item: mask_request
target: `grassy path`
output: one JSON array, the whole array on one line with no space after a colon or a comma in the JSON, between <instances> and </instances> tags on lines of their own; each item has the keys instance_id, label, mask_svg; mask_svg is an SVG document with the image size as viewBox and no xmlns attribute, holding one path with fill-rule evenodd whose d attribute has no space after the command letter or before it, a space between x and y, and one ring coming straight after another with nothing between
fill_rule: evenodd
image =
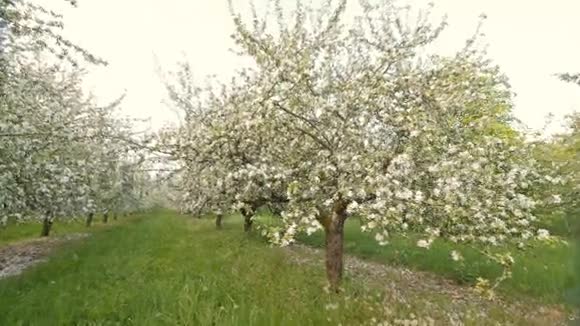
<instances>
[{"instance_id":1,"label":"grassy path","mask_svg":"<svg viewBox=\"0 0 580 326\"><path fill-rule=\"evenodd\" d=\"M566 319L562 312L546 307L525 307L485 302L472 297L465 288L453 287L454 293L435 293L436 288L416 284L434 285L439 279L420 278L407 270L403 273L377 264L366 266L359 260L346 265L350 272L345 284L345 294L338 296L326 294L322 289L325 282L319 251L302 248L270 248L258 239L243 234L237 224L226 224L225 229L217 232L210 221L196 221L179 217L169 212L157 212L114 227L101 229L85 240L71 243L53 254L48 262L34 267L19 276L0 280L0 325L320 325L376 325L379 321L416 320L418 325L451 325L460 320L467 325L490 325L511 323L517 325L556 325ZM397 279L404 274L407 279Z\"/></svg>"}]
</instances>

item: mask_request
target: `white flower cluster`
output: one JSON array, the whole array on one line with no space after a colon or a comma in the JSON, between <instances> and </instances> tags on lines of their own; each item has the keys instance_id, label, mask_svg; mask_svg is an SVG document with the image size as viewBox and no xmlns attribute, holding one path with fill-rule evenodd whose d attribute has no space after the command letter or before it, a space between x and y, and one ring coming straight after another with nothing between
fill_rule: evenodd
<instances>
[{"instance_id":1,"label":"white flower cluster","mask_svg":"<svg viewBox=\"0 0 580 326\"><path fill-rule=\"evenodd\" d=\"M240 73L232 83L209 95L195 97L183 108L188 117L178 133L180 147L174 157L186 166L184 184L191 203L199 203L198 197L206 198L206 209L251 207L255 204L277 204L282 212L283 232L277 229L273 237L276 242L287 244L293 235L302 231L310 234L321 228L340 228L347 215L361 217L363 230L374 230L376 241L387 244L389 233L411 231L424 233L425 238L417 242L418 246L428 248L437 237L444 237L457 242L482 242L493 245L508 241L523 241L535 233L532 212L538 201L528 195L530 187L547 180L537 170L526 143L505 123L510 113L510 93L498 69L471 49L466 49L449 58L426 56L417 65L419 49L435 40L444 26L424 22L400 35L391 22L401 20L397 12L380 5L364 11L354 25L347 27L339 22L344 9L341 5L336 10L304 11L301 15L324 23L315 26L296 24L280 33L250 27L234 12L236 31L234 38L242 54L255 60L255 66ZM392 43L393 35L401 39Z\"/></svg>"},{"instance_id":2,"label":"white flower cluster","mask_svg":"<svg viewBox=\"0 0 580 326\"><path fill-rule=\"evenodd\" d=\"M137 146L129 146L131 126L123 120L113 117L118 102L100 109L82 93L80 76L76 73L66 73L57 67L38 63L20 64L6 60L13 58L4 52L0 57L0 126L0 221L6 223L9 219L42 218L71 218L99 211L126 211L140 208L144 197L144 189L149 177L146 173L137 171L140 167Z\"/></svg>"}]
</instances>

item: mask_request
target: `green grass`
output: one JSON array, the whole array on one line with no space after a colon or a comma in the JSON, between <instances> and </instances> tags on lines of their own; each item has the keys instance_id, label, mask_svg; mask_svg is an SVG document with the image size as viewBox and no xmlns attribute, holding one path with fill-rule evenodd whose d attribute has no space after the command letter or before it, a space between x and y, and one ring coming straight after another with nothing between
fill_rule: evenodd
<instances>
[{"instance_id":1,"label":"green grass","mask_svg":"<svg viewBox=\"0 0 580 326\"><path fill-rule=\"evenodd\" d=\"M495 280L501 273L502 269L498 264L490 260L473 248L465 245L459 245L441 240L435 241L429 250L417 247L415 242L420 238L413 236L394 236L386 246L379 246L371 233L361 233L359 221L355 219L347 220L345 228L345 251L356 256L392 265L408 266L417 269L436 273L461 283L474 284L477 276ZM561 303L566 301L568 292L578 283L578 275L574 265L575 246L571 243L567 245L553 245L537 244L523 251L516 248L497 248L498 252L509 250L512 254L516 262L513 268L512 278L501 283L499 289L502 294L512 296L528 296L547 303ZM312 246L320 247L324 245L324 232L318 232L309 236L303 235L298 237L299 241ZM464 262L458 263L453 261L450 256L450 251L454 249L460 251L464 258Z\"/></svg>"},{"instance_id":2,"label":"green grass","mask_svg":"<svg viewBox=\"0 0 580 326\"><path fill-rule=\"evenodd\" d=\"M20 223L11 223L6 226L0 228L0 247L19 241L30 239L39 238L41 233L42 225L42 221L27 221ZM50 232L50 237L55 237L70 233L85 232L98 228L104 225L102 222L102 217L98 216L93 221L91 228L86 228L84 218L64 220L62 219L58 219L54 222ZM109 217L109 223L113 223L113 219Z\"/></svg>"},{"instance_id":3,"label":"green grass","mask_svg":"<svg viewBox=\"0 0 580 326\"><path fill-rule=\"evenodd\" d=\"M556 211L552 212L539 212L536 214L540 217L538 222L540 227L549 230L550 234L556 235L569 238L574 236L578 223L579 215L571 213L567 214L561 211Z\"/></svg>"},{"instance_id":4,"label":"green grass","mask_svg":"<svg viewBox=\"0 0 580 326\"><path fill-rule=\"evenodd\" d=\"M43 223L34 221L15 224L11 224L5 227L0 228L0 246L27 239L39 238ZM70 221L55 221L51 229L50 236L58 236L70 233L81 232L86 229L84 222L77 220Z\"/></svg>"},{"instance_id":5,"label":"green grass","mask_svg":"<svg viewBox=\"0 0 580 326\"><path fill-rule=\"evenodd\" d=\"M511 322L521 324L526 313L515 314L496 305L489 309L489 323L474 313L482 309L480 302L466 303L465 311L457 311L448 298L437 293L420 293L415 296L399 296L399 300L387 299L396 294L386 295L381 286L387 280L350 277L345 281L345 294L340 296L327 294L322 290L325 280L322 264L291 263L286 249L269 247L255 235L247 235L242 232L238 221L226 220L224 230L217 231L210 220L196 220L177 216L171 212L159 211L110 228L102 228L87 239L71 243L59 249L48 262L32 268L19 276L0 280L0 325L268 325L358 325L370 322L372 318L385 319L387 314L411 319L432 318L439 324L448 324L450 315L461 313L467 325ZM327 304L338 304L337 309L324 309Z\"/></svg>"},{"instance_id":6,"label":"green grass","mask_svg":"<svg viewBox=\"0 0 580 326\"><path fill-rule=\"evenodd\" d=\"M16 278L0 281L0 325L65 325L97 323L101 325L131 324L136 325L273 325L302 324L303 320L313 325L327 322L325 313L313 314L325 302L320 290L324 280L321 272L304 273L302 269L289 269L280 252L244 235L236 227L216 232L209 222L193 226L185 219L158 214L134 223L98 232L83 244L72 246L56 254L51 261ZM352 308L360 308L357 303Z\"/></svg>"}]
</instances>

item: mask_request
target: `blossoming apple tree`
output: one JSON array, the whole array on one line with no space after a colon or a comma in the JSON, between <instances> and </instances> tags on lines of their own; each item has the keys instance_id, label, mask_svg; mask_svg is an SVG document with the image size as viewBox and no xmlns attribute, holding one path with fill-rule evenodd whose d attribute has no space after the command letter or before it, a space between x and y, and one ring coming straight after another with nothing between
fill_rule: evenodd
<instances>
[{"instance_id":1,"label":"blossoming apple tree","mask_svg":"<svg viewBox=\"0 0 580 326\"><path fill-rule=\"evenodd\" d=\"M244 218L244 231L250 231L257 208L267 205L279 207L288 201L285 194L287 176L284 170L272 163L276 161L265 157L273 153L263 150L276 140L263 138L261 125L269 122L252 113L250 109L258 95L245 88L245 82L238 86L238 82L232 81L232 85L222 85L218 92L212 87L205 90L196 89L194 97L192 91L190 69L188 65L184 63L177 85L167 85L172 103L185 114L183 124L178 131L163 134L162 141L165 148L178 147L172 153L172 159L180 161L183 167L182 176L183 201L187 211L199 213L207 211L216 213L218 228L224 212L238 210Z\"/></svg>"},{"instance_id":2,"label":"blossoming apple tree","mask_svg":"<svg viewBox=\"0 0 580 326\"><path fill-rule=\"evenodd\" d=\"M230 5L236 30L233 36L241 55L253 59L254 66L241 71L232 84L208 95L192 92L186 100L176 100L193 112L175 135L179 154L188 170L183 179L192 203L212 202L221 210L230 206L244 209L256 199L283 203L280 225L272 226L267 233L274 244L292 244L297 233L324 230L326 238L326 269L330 286L337 291L343 272L343 238L345 219L355 214L360 217L362 230L373 233L379 244L387 245L391 234L412 232L424 235L417 245L428 248L434 239L441 237L456 242L478 243L489 246L547 236L545 230L536 231L532 211L539 202L528 195L530 187L549 181L539 173L525 143L510 126L511 94L504 76L476 47L477 36L468 40L465 47L449 58L431 54L427 50L438 38L446 23L432 24L428 11L416 14L409 7L399 7L392 1L359 1L358 13L344 0L329 2L317 10L299 2L290 16L279 1L272 1L275 16L260 17L253 9L250 23ZM510 265L510 256L503 256L500 263ZM271 28L272 21L277 21L278 28Z\"/></svg>"},{"instance_id":3,"label":"blossoming apple tree","mask_svg":"<svg viewBox=\"0 0 580 326\"><path fill-rule=\"evenodd\" d=\"M62 80L54 72L52 67L33 67L29 64L16 67L2 85L3 98L0 104L0 154L1 187L0 198L3 208L0 214L5 223L9 217L25 218L40 217L44 222L44 235L48 234L54 217L70 217L120 208L133 193L122 188L123 183L128 181L127 176L137 169L130 165L131 156L135 156L135 150L124 141L131 138L129 126L112 117L112 111L116 106L97 108L84 98L80 90L79 80L75 77L65 75Z\"/></svg>"},{"instance_id":4,"label":"blossoming apple tree","mask_svg":"<svg viewBox=\"0 0 580 326\"><path fill-rule=\"evenodd\" d=\"M29 219L38 218L43 221L42 235L48 235L55 217L68 218L93 213L95 209L119 209L121 200L129 210L136 205L126 200L136 192L128 191L127 183L139 185L131 180L131 176L139 173L132 161L137 154L137 148L132 141L129 122L114 117L114 111L120 102L99 109L81 90L81 75L75 67L76 62L72 54L67 55L71 50L93 63L101 62L87 52L62 38L56 31L61 27L57 15L40 7L18 2L1 2L0 13L4 24L0 30L5 41L0 57L0 221L4 224L10 219ZM53 20L46 20L33 15L48 16ZM53 64L44 63L51 60Z\"/></svg>"},{"instance_id":5,"label":"blossoming apple tree","mask_svg":"<svg viewBox=\"0 0 580 326\"><path fill-rule=\"evenodd\" d=\"M397 7L390 1L374 4L368 1L360 1L361 13L348 28L341 20L347 6L346 1L339 1L335 8L316 11L297 6L294 23L286 24L280 2L274 2L280 28L274 33L268 31L268 18L253 17L253 24L246 24L240 15L233 13L236 30L234 38L242 53L255 59L257 71L253 87L261 90L260 104L249 109L270 122L259 133L268 140L287 137L288 142L282 151L272 145L266 149L279 154L273 164L292 171L292 178L287 187L288 206L283 215L285 233L272 233L273 241L288 244L297 231L311 232L322 227L326 234L326 267L330 284L336 288L342 276L343 225L350 214L362 216L362 229L374 232L378 243L386 244L391 233L412 230L426 235L418 244L427 248L436 237L444 237L454 241L492 244L529 239L534 235L532 210L536 202L524 194L525 189L543 180L534 170L534 162L525 155L525 148L517 147L490 133L489 125L503 119L509 112L496 110L495 103L487 98L490 92L507 95L507 86L500 72L477 51L472 40L453 57L447 58L420 53L436 39L446 24L431 25L427 14L405 21L410 9ZM478 109L476 117L469 112Z\"/></svg>"}]
</instances>

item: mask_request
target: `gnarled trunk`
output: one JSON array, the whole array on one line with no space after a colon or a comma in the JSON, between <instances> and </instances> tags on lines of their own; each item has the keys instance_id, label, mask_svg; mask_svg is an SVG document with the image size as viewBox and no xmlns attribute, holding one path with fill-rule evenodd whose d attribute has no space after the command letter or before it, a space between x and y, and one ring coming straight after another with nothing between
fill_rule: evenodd
<instances>
[{"instance_id":1,"label":"gnarled trunk","mask_svg":"<svg viewBox=\"0 0 580 326\"><path fill-rule=\"evenodd\" d=\"M43 220L43 225L41 233L41 236L44 237L48 236L50 233L51 228L53 223L53 221L50 214L46 214Z\"/></svg>"},{"instance_id":2,"label":"gnarled trunk","mask_svg":"<svg viewBox=\"0 0 580 326\"><path fill-rule=\"evenodd\" d=\"M217 229L221 229L222 227L223 214L217 214L216 217L215 224L216 222L216 227Z\"/></svg>"},{"instance_id":3,"label":"gnarled trunk","mask_svg":"<svg viewBox=\"0 0 580 326\"><path fill-rule=\"evenodd\" d=\"M104 224L108 223L108 221L109 213L107 212L106 211L103 215L103 223L106 223Z\"/></svg>"},{"instance_id":4,"label":"gnarled trunk","mask_svg":"<svg viewBox=\"0 0 580 326\"><path fill-rule=\"evenodd\" d=\"M90 227L92 224L93 219L94 217L94 213L92 212L88 214L86 220L86 227Z\"/></svg>"},{"instance_id":5,"label":"gnarled trunk","mask_svg":"<svg viewBox=\"0 0 580 326\"><path fill-rule=\"evenodd\" d=\"M118 217L118 214L117 213L113 213L113 220L115 220L116 221Z\"/></svg>"},{"instance_id":6,"label":"gnarled trunk","mask_svg":"<svg viewBox=\"0 0 580 326\"><path fill-rule=\"evenodd\" d=\"M323 220L323 224L325 231L326 257L326 272L331 291L335 292L339 292L341 282L343 273L343 253L344 231L344 224L347 217L346 210L346 204L340 199L334 206L331 215Z\"/></svg>"}]
</instances>

